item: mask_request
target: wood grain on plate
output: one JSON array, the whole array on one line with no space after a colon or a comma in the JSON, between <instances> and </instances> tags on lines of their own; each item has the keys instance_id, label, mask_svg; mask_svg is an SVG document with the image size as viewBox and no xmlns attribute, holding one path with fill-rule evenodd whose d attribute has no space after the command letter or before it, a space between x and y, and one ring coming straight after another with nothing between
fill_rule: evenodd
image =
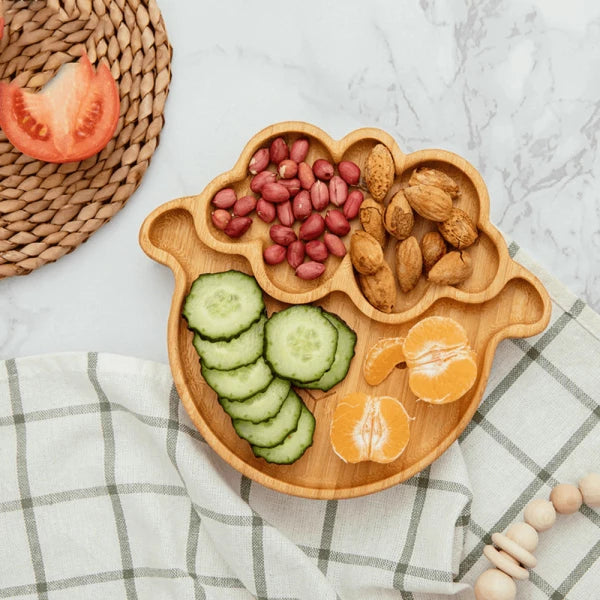
<instances>
[{"instance_id":1,"label":"wood grain on plate","mask_svg":"<svg viewBox=\"0 0 600 600\"><path fill-rule=\"evenodd\" d=\"M268 487L293 495L324 499L354 497L382 490L415 475L440 456L466 427L482 398L497 344L504 338L532 336L542 331L549 321L551 304L547 293L536 277L510 258L503 238L489 221L489 199L485 184L473 166L459 156L442 150L424 150L405 155L387 133L373 128L358 129L337 142L313 125L297 122L285 122L265 128L250 140L233 169L215 178L201 194L171 201L154 210L146 219L140 232L140 245L151 258L170 267L175 274L175 287L168 325L169 360L177 389L189 416L209 444L225 460L243 474ZM213 227L210 218L212 197L220 188L232 186L239 196L250 192L247 165L254 152L281 134L289 142L303 135L310 140L309 165L319 156L336 163L351 159L362 168L372 146L383 142L392 152L396 167L396 181L390 193L406 184L413 168L422 164L443 170L457 181L462 194L454 204L468 212L476 221L480 234L478 242L468 250L473 258L474 274L458 287L433 285L423 277L415 289L407 294L399 292L393 313L387 315L373 308L362 295L348 257L329 257L325 274L315 281L301 281L286 263L269 267L262 259L262 249L269 244L268 226L255 217L252 227L240 240L232 240ZM223 271L236 268L254 276L263 290L269 314L291 303L316 303L344 319L357 332L356 354L346 379L327 393L298 391L316 418L314 444L300 460L289 466L272 465L254 456L248 443L237 436L214 394L201 377L198 358L191 343L192 335L181 315L182 304L193 280L201 273ZM441 407L420 402L410 391L405 369L396 369L388 379L374 388L368 385L361 374L365 352L381 337L402 336L421 318L433 315L451 316L462 324L478 357L478 377L472 389L458 401ZM412 417L410 442L404 454L392 464L362 463L350 466L333 453L329 439L330 419L338 397L352 391L398 396ZM435 225L417 217L413 233L418 239ZM393 266L393 242L389 242L386 255Z\"/></svg>"}]
</instances>

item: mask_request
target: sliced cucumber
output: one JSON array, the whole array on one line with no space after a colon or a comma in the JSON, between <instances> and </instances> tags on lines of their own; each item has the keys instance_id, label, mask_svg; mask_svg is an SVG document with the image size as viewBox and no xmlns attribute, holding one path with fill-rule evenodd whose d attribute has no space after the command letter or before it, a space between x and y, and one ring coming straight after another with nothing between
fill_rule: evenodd
<instances>
[{"instance_id":1,"label":"sliced cucumber","mask_svg":"<svg viewBox=\"0 0 600 600\"><path fill-rule=\"evenodd\" d=\"M232 400L243 400L252 396L266 389L273 379L273 374L262 356L258 360L251 364L227 371L210 369L202 365L201 368L202 375L210 387L215 390L219 397L223 397Z\"/></svg>"},{"instance_id":2,"label":"sliced cucumber","mask_svg":"<svg viewBox=\"0 0 600 600\"><path fill-rule=\"evenodd\" d=\"M213 341L228 340L239 335L246 330L261 317L265 309L262 292L254 278L238 271L232 270L220 273L211 273L200 275L193 283L184 303L183 314L188 323L189 327L206 339Z\"/></svg>"},{"instance_id":3,"label":"sliced cucumber","mask_svg":"<svg viewBox=\"0 0 600 600\"><path fill-rule=\"evenodd\" d=\"M262 447L272 447L281 443L287 435L296 429L300 416L303 403L299 397L291 388L279 412L273 417L265 421L257 423L253 423L249 421L236 419L232 421L234 428L239 436L254 445L258 445Z\"/></svg>"},{"instance_id":4,"label":"sliced cucumber","mask_svg":"<svg viewBox=\"0 0 600 600\"><path fill-rule=\"evenodd\" d=\"M324 311L323 314L332 324L337 329L338 335L337 347L333 363L329 370L325 372L321 378L317 381L304 383L298 382L298 386L309 389L315 389L327 391L345 378L350 367L351 361L355 353L355 348L357 337L355 332L341 319L335 315Z\"/></svg>"},{"instance_id":5,"label":"sliced cucumber","mask_svg":"<svg viewBox=\"0 0 600 600\"><path fill-rule=\"evenodd\" d=\"M268 317L264 315L246 331L228 341L212 341L206 340L196 333L193 339L193 344L204 365L208 368L222 370L231 370L254 362L263 354L264 338L264 327Z\"/></svg>"},{"instance_id":6,"label":"sliced cucumber","mask_svg":"<svg viewBox=\"0 0 600 600\"><path fill-rule=\"evenodd\" d=\"M276 446L272 447L264 447L253 445L252 448L255 456L264 458L267 462L279 464L290 464L298 460L313 443L313 437L315 426L315 419L306 406L302 403L302 409L297 428L285 438L283 442Z\"/></svg>"},{"instance_id":7,"label":"sliced cucumber","mask_svg":"<svg viewBox=\"0 0 600 600\"><path fill-rule=\"evenodd\" d=\"M303 382L317 381L331 366L335 357L338 335L337 330L323 314L322 308L306 305L295 305L272 315L265 327L265 358L275 373L281 377Z\"/></svg>"},{"instance_id":8,"label":"sliced cucumber","mask_svg":"<svg viewBox=\"0 0 600 600\"><path fill-rule=\"evenodd\" d=\"M290 381L275 377L266 389L243 401L234 401L224 398L219 398L219 402L227 414L234 419L241 419L255 423L269 419L273 417L278 413L290 390Z\"/></svg>"}]
</instances>

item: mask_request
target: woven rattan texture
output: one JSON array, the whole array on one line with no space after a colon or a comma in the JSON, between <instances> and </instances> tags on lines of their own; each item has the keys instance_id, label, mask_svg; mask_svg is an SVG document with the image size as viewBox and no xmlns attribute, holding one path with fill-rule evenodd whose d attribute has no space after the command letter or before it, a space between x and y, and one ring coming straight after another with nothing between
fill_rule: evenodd
<instances>
[{"instance_id":1,"label":"woven rattan texture","mask_svg":"<svg viewBox=\"0 0 600 600\"><path fill-rule=\"evenodd\" d=\"M11 2L4 0L6 24L0 47L0 80L15 81L33 91L39 90L56 72L62 64L75 61L86 51L93 65L106 60L119 86L121 105L120 117L115 135L103 151L84 161L60 165L37 161L18 152L0 131L0 278L23 275L72 251L118 212L137 188L157 146L164 121L163 112L171 78L171 49L162 17L155 0L52 0Z\"/></svg>"}]
</instances>

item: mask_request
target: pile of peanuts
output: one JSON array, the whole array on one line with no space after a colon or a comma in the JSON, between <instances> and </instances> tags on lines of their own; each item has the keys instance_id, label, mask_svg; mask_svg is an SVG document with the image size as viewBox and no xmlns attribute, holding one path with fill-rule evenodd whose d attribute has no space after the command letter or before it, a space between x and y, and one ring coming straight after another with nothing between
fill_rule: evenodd
<instances>
[{"instance_id":1,"label":"pile of peanuts","mask_svg":"<svg viewBox=\"0 0 600 600\"><path fill-rule=\"evenodd\" d=\"M484 547L484 554L495 567L482 573L475 584L474 591L477 600L515 600L517 591L514 579L520 580L527 579L529 575L527 568L534 568L538 562L533 554L538 544L538 533L550 529L555 523L557 513L565 515L578 512L584 502L589 507L600 507L600 474L590 473L581 479L577 486L570 484L559 484L551 491L549 500L541 498L535 499L526 506L524 512L524 522L513 523L504 534L494 533L491 537L493 544Z\"/></svg>"},{"instance_id":2,"label":"pile of peanuts","mask_svg":"<svg viewBox=\"0 0 600 600\"><path fill-rule=\"evenodd\" d=\"M296 139L289 147L283 137L277 137L266 147L258 149L249 162L248 169L251 175L250 190L254 193L237 198L234 188L225 188L216 193L212 200L214 210L211 215L212 224L231 238L239 238L251 227L253 211L264 222L270 224L269 234L272 244L264 248L263 259L269 265L279 264L286 260L300 279L315 280L324 273L326 260L330 254L341 258L347 253L343 238L351 229L350 221L357 217L365 195L354 187L360 183L361 169L352 161L342 161L336 165L323 158L316 159L311 167L306 161L310 142L305 138ZM298 230L293 229L296 222L301 222ZM322 215L331 203L334 207Z\"/></svg>"}]
</instances>

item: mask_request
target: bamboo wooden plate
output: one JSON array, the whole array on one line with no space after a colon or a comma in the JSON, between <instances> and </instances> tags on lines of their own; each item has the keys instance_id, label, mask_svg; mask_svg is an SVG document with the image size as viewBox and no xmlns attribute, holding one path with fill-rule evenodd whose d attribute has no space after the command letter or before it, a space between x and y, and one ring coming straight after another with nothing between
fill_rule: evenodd
<instances>
[{"instance_id":1,"label":"bamboo wooden plate","mask_svg":"<svg viewBox=\"0 0 600 600\"><path fill-rule=\"evenodd\" d=\"M442 150L424 150L405 155L387 133L373 128L358 129L337 142L313 125L299 122L285 122L265 128L250 140L233 169L215 178L201 194L171 201L154 210L145 220L140 232L140 245L151 258L170 267L175 275L175 287L168 324L168 344L170 364L177 389L191 420L214 450L234 468L263 485L293 495L318 499L349 498L376 492L408 479L434 461L455 441L473 416L483 395L497 345L503 338L532 336L542 331L549 321L551 305L547 292L537 278L509 257L504 239L489 221L489 199L485 184L473 166L459 156ZM319 156L333 161L354 160L362 169L370 149L380 141L391 150L396 166L396 181L388 197L406 182L414 166L427 165L443 170L457 180L462 194L456 203L476 220L481 235L475 246L469 249L474 263L474 274L460 287L432 285L423 278L409 294L398 293L395 311L389 315L372 308L360 291L348 255L342 259L329 256L324 276L311 282L298 279L286 262L276 266L266 266L262 258L263 247L269 244L268 226L256 217L250 230L240 240L231 240L210 223L211 199L220 188L232 186L239 196L250 192L247 165L254 152L281 134L289 142L303 135L310 140L309 164ZM300 460L289 466L272 465L254 457L249 444L236 435L227 416L218 404L215 393L205 384L185 320L181 316L182 304L192 282L200 273L223 271L234 268L253 275L263 290L269 314L291 303L316 303L342 317L357 333L356 353L346 379L327 393L299 391L317 421L313 445ZM379 386L372 387L365 383L361 370L366 351L381 337L403 336L416 321L430 315L451 316L462 324L478 357L478 377L472 389L457 402L436 407L417 400L408 387L406 370L398 369ZM354 465L346 464L333 453L329 439L330 419L338 397L353 390L399 397L412 417L410 444L398 460L387 465L367 462ZM417 217L413 234L419 239L434 225ZM393 265L393 244L389 242L386 256Z\"/></svg>"}]
</instances>

